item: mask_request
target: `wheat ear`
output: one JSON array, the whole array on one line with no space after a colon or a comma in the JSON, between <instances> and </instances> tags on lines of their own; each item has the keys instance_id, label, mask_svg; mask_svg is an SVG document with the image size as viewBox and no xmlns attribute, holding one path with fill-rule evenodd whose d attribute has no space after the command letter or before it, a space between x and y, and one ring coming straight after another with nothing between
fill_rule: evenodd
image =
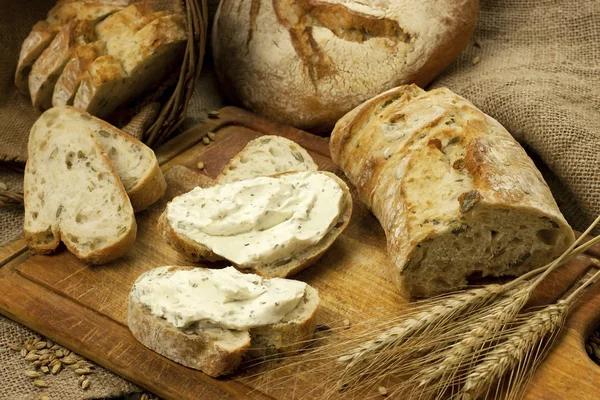
<instances>
[{"instance_id":1,"label":"wheat ear","mask_svg":"<svg viewBox=\"0 0 600 400\"><path fill-rule=\"evenodd\" d=\"M439 356L439 361L421 371L415 378L418 382L418 386L422 388L424 392L434 392L440 395L444 393L446 389L460 379L460 371L472 366L485 345L495 341L506 325L512 322L529 298L529 285L524 283L517 288L508 291L480 316L464 324L473 327L466 331L460 340L444 350Z\"/></svg>"},{"instance_id":2,"label":"wheat ear","mask_svg":"<svg viewBox=\"0 0 600 400\"><path fill-rule=\"evenodd\" d=\"M467 376L462 391L462 400L469 400L475 399L483 394L492 387L494 383L515 367L523 360L527 358L530 351L537 346L546 338L550 337L559 330L567 314L568 305L565 301L561 301L551 305L536 313L522 324L501 343L487 354L480 364L476 365Z\"/></svg>"},{"instance_id":3,"label":"wheat ear","mask_svg":"<svg viewBox=\"0 0 600 400\"><path fill-rule=\"evenodd\" d=\"M492 301L502 290L501 285L489 285L485 287L471 290L444 298L443 302L412 315L399 324L390 328L379 334L375 339L367 341L337 359L341 362L349 362L348 368L381 350L399 346L409 338L424 334L433 330L447 322L452 321L468 312Z\"/></svg>"},{"instance_id":4,"label":"wheat ear","mask_svg":"<svg viewBox=\"0 0 600 400\"><path fill-rule=\"evenodd\" d=\"M566 298L541 310L527 315L521 318L524 322L508 335L504 341L494 348L482 359L481 363L473 368L466 378L462 391L462 400L472 400L489 390L495 382L511 370L511 378L504 397L508 399L518 398L528 380L526 378L531 376L560 332L571 306L585 289L597 281L600 277L600 271L597 272ZM535 354L529 354L533 350Z\"/></svg>"}]
</instances>

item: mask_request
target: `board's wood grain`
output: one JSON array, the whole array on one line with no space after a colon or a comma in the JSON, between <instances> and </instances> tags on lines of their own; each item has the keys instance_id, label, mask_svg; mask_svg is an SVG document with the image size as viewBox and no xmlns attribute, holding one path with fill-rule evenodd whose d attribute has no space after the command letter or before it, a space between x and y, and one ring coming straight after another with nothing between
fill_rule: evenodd
<instances>
[{"instance_id":1,"label":"board's wood grain","mask_svg":"<svg viewBox=\"0 0 600 400\"><path fill-rule=\"evenodd\" d=\"M230 107L220 110L219 119L210 119L168 143L157 152L169 184L166 197L148 210L137 214L138 234L136 244L127 256L106 265L93 267L85 266L65 250L51 256L32 256L25 249L23 239L0 249L0 308L0 312L24 324L117 373L166 398L172 399L291 398L296 388L267 386L257 389L253 387L259 380L249 377L216 380L172 362L144 348L132 337L127 328L127 297L131 286L140 273L160 265L189 264L164 243L156 229L156 221L169 199L198 185L208 185L232 157L252 139L264 134L277 134L291 138L307 149L321 168L342 175L328 157L328 143L326 139L261 119L245 111ZM360 202L355 201L352 220L347 229L318 263L296 276L319 289L322 301L319 323L338 327L345 318L354 323L406 305L406 300L400 296L390 278L390 266L385 251L385 237L376 219ZM595 285L577 305L558 344L533 379L526 396L530 399L595 399L600 378L600 369L585 355L583 339L600 320L600 285ZM535 293L531 305L546 304L558 298L581 276L589 270L591 263L588 256L583 256L551 275ZM216 140L207 146L200 141L208 131L216 133ZM276 372L267 371L262 374L262 382L276 376ZM204 170L196 168L199 161L204 163ZM317 392L308 398L321 398ZM593 254L600 254L600 247L596 247ZM315 382L303 382L309 386Z\"/></svg>"}]
</instances>

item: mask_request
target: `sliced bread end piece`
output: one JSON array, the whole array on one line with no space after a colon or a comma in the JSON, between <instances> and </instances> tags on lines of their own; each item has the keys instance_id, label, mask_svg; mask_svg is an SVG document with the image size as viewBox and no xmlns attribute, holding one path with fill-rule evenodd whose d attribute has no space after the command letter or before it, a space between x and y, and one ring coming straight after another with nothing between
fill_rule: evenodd
<instances>
[{"instance_id":1,"label":"sliced bread end piece","mask_svg":"<svg viewBox=\"0 0 600 400\"><path fill-rule=\"evenodd\" d=\"M251 272L267 278L283 278L293 275L315 263L329 248L350 222L353 206L351 193L345 182L333 173L321 171L319 173L327 175L338 183L344 194L342 207L337 222L319 242L293 255L290 260L282 264L276 265L265 264L247 265L242 266L232 263L237 268L246 272ZM216 261L225 260L222 256L215 254L211 249L184 236L177 233L169 222L167 214L167 207L160 217L158 223L158 230L162 233L164 240L180 253L188 260L193 262Z\"/></svg>"},{"instance_id":2,"label":"sliced bread end piece","mask_svg":"<svg viewBox=\"0 0 600 400\"><path fill-rule=\"evenodd\" d=\"M28 158L24 181L24 200L25 206L24 229L28 245L33 252L50 253L62 241L72 253L86 263L101 264L124 255L134 243L136 234L136 224L131 204L115 170L100 144L90 132L84 129L71 129L60 109L52 109L43 114L32 127L28 145Z\"/></svg>"},{"instance_id":3,"label":"sliced bread end piece","mask_svg":"<svg viewBox=\"0 0 600 400\"><path fill-rule=\"evenodd\" d=\"M316 172L318 167L306 150L294 142L284 137L272 135L266 135L255 139L249 142L242 151L235 156L224 168L217 178L217 183L225 183L262 176L268 176L287 172L300 171L311 171Z\"/></svg>"},{"instance_id":4,"label":"sliced bread end piece","mask_svg":"<svg viewBox=\"0 0 600 400\"><path fill-rule=\"evenodd\" d=\"M24 41L21 48L15 76L15 85L19 88L22 93L27 94L29 90L29 85L28 80L30 72L34 63L46 48L48 47L55 37L60 27L55 24L50 24L45 21L40 21L33 26L30 33Z\"/></svg>"},{"instance_id":5,"label":"sliced bread end piece","mask_svg":"<svg viewBox=\"0 0 600 400\"><path fill-rule=\"evenodd\" d=\"M318 291L307 284L304 296L297 307L285 316L281 322L245 331L239 331L213 326L194 327L184 330L173 326L164 319L152 315L150 309L132 296L129 297L128 314L128 325L135 338L148 348L180 364L202 371L210 376L216 377L229 374L235 371L242 361L280 353L292 352L306 347L313 335L316 328L319 299ZM192 269L195 267L170 267L168 272Z\"/></svg>"}]
</instances>

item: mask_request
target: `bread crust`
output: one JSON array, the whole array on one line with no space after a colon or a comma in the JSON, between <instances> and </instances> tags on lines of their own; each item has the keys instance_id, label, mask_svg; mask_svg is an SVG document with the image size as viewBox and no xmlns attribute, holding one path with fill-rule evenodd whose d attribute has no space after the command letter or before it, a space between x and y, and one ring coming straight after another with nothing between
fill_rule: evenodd
<instances>
[{"instance_id":1,"label":"bread crust","mask_svg":"<svg viewBox=\"0 0 600 400\"><path fill-rule=\"evenodd\" d=\"M244 345L233 351L228 351L222 348L209 337L205 335L187 334L173 326L169 325L165 320L152 316L147 308L130 297L128 311L128 326L135 338L148 348L178 363L188 367L200 370L210 376L215 377L232 373L239 365L251 342L249 333Z\"/></svg>"},{"instance_id":2,"label":"bread crust","mask_svg":"<svg viewBox=\"0 0 600 400\"><path fill-rule=\"evenodd\" d=\"M297 273L315 263L329 248L350 222L353 206L350 191L345 182L333 173L322 171L317 172L323 174L336 181L344 192L342 208L336 225L325 235L321 241L296 254L286 263L276 266L261 264L241 266L231 262L233 266L242 271L254 273L266 278L284 278ZM194 262L202 262L206 261L215 262L225 259L211 251L208 247L190 240L175 232L168 220L168 204L158 221L158 228L166 242L179 252L188 260ZM288 173L273 175L277 177Z\"/></svg>"},{"instance_id":3,"label":"bread crust","mask_svg":"<svg viewBox=\"0 0 600 400\"><path fill-rule=\"evenodd\" d=\"M346 0L281 0L265 1L223 0L219 6L213 27L212 47L217 73L227 95L253 111L283 123L310 130L325 131L347 112L362 102L386 90L401 84L414 83L425 86L453 61L467 44L475 28L479 0L412 1L408 0L382 2Z\"/></svg>"},{"instance_id":4,"label":"bread crust","mask_svg":"<svg viewBox=\"0 0 600 400\"><path fill-rule=\"evenodd\" d=\"M307 345L316 328L319 299L317 290L307 285L305 297L297 308L284 317L281 323L251 329L247 331L226 331L241 335L246 334L246 340L233 349L226 349L219 345L218 338L205 332L187 333L171 325L165 320L151 315L150 310L130 296L128 308L128 325L135 338L148 348L176 362L188 367L201 370L208 375L215 377L229 374L235 371L242 361L274 354L299 350ZM169 272L194 269L194 267L170 267ZM309 312L305 315L303 309L298 311L302 306Z\"/></svg>"},{"instance_id":5,"label":"bread crust","mask_svg":"<svg viewBox=\"0 0 600 400\"><path fill-rule=\"evenodd\" d=\"M31 31L23 43L21 48L15 76L15 84L23 94L27 94L29 90L28 76L33 64L37 59L53 40L59 30L59 26L55 24L49 24L45 21L40 21L33 26Z\"/></svg>"},{"instance_id":6,"label":"bread crust","mask_svg":"<svg viewBox=\"0 0 600 400\"><path fill-rule=\"evenodd\" d=\"M383 93L355 108L337 123L330 141L331 158L341 167L357 189L360 198L373 212L386 232L388 251L396 270L394 274L403 293L413 296L428 296L465 286L467 276L478 271L485 276L519 275L560 255L574 241L573 232L559 210L543 178L523 149L499 123L483 113L466 100L444 88L426 92L412 85L399 87ZM445 257L445 268L423 267L436 261L441 264Z\"/></svg>"}]
</instances>

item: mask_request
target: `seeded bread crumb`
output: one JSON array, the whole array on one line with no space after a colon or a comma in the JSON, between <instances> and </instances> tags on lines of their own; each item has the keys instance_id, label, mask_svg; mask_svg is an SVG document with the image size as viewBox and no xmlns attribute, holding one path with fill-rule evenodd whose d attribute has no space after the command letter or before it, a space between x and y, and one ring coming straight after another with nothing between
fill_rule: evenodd
<instances>
[{"instance_id":1,"label":"seeded bread crumb","mask_svg":"<svg viewBox=\"0 0 600 400\"><path fill-rule=\"evenodd\" d=\"M25 206L24 229L29 248L34 252L46 254L54 251L62 240L71 252L86 263L97 264L105 263L125 254L135 242L136 224L131 203L114 168L99 142L89 129L68 129L60 109L51 109L43 114L32 127L28 145L28 161L26 165L24 181L24 200Z\"/></svg>"}]
</instances>

